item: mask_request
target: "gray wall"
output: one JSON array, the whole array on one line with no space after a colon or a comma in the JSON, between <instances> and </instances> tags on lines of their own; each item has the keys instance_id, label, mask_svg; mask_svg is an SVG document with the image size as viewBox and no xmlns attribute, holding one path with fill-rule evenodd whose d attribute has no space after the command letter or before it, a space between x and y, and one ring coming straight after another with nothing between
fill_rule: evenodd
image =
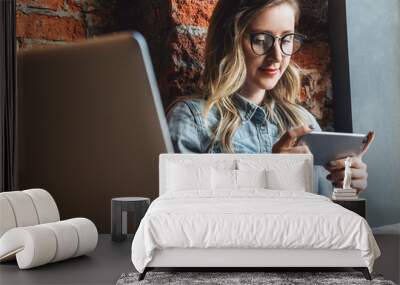
<instances>
[{"instance_id":1,"label":"gray wall","mask_svg":"<svg viewBox=\"0 0 400 285\"><path fill-rule=\"evenodd\" d=\"M370 0L346 0L348 52L350 77L351 106L353 133L365 133L370 130L376 131L376 140L364 158L368 165L369 180L368 189L362 196L368 198L368 220L372 226L379 226L389 224L400 223L400 0L386 0L382 1Z\"/></svg>"}]
</instances>

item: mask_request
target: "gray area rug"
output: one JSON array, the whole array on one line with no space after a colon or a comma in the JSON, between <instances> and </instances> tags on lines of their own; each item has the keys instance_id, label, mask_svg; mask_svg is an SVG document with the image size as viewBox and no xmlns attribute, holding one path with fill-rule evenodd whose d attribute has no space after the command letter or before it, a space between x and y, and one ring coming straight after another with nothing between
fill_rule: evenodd
<instances>
[{"instance_id":1,"label":"gray area rug","mask_svg":"<svg viewBox=\"0 0 400 285\"><path fill-rule=\"evenodd\" d=\"M161 285L166 284L176 285L193 284L211 284L215 285L220 284L224 285L245 284L263 284L274 285L281 284L285 285L300 284L343 285L352 284L396 285L392 281L384 280L381 275L372 275L373 281L366 280L360 272L148 272L144 280L138 281L139 273L130 273L122 274L116 284L119 285L129 285L138 284L142 285L149 284L157 284Z\"/></svg>"}]
</instances>

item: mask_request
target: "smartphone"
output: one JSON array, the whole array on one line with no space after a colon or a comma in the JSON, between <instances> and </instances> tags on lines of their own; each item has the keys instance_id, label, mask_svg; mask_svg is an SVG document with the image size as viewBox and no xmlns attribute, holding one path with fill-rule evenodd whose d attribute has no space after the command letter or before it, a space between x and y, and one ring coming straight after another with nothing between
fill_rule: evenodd
<instances>
[{"instance_id":1,"label":"smartphone","mask_svg":"<svg viewBox=\"0 0 400 285\"><path fill-rule=\"evenodd\" d=\"M368 136L363 134L344 133L332 132L320 132L314 131L303 136L298 140L298 144L306 144L310 150L314 157L314 164L323 166L333 160L359 155L364 149L368 141Z\"/></svg>"}]
</instances>

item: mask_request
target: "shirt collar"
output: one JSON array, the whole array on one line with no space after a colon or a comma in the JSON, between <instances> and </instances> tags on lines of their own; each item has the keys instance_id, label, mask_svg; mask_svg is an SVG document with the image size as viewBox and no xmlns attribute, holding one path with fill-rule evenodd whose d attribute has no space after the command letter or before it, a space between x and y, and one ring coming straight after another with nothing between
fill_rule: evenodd
<instances>
[{"instance_id":1,"label":"shirt collar","mask_svg":"<svg viewBox=\"0 0 400 285\"><path fill-rule=\"evenodd\" d=\"M266 118L266 114L264 109L258 105L252 102L246 98L236 93L233 97L234 99L235 104L237 107L239 111L240 116L243 122L244 121L251 120L257 123L261 123L265 121Z\"/></svg>"}]
</instances>

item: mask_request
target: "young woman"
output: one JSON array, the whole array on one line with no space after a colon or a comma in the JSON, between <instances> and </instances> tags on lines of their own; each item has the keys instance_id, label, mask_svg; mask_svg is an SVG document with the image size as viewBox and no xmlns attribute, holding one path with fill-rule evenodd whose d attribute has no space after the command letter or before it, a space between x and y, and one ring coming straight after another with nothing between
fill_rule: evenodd
<instances>
[{"instance_id":1,"label":"young woman","mask_svg":"<svg viewBox=\"0 0 400 285\"><path fill-rule=\"evenodd\" d=\"M202 80L202 92L200 96L177 100L169 111L167 116L172 140L176 152L213 153L225 152L244 153L309 153L307 146L297 144L298 137L307 133L313 129L320 130L320 126L312 115L296 102L300 91L300 78L298 69L290 57L300 49L304 37L294 31L300 15L299 5L296 0L244 0L240 1L220 0L217 4L211 19L206 43L205 58L205 68ZM352 157L351 186L361 191L367 187L367 167L360 157ZM344 172L344 159L333 161L325 167L330 172L323 175L336 186L342 187ZM320 193L328 195L332 185L324 177L319 184Z\"/></svg>"}]
</instances>

